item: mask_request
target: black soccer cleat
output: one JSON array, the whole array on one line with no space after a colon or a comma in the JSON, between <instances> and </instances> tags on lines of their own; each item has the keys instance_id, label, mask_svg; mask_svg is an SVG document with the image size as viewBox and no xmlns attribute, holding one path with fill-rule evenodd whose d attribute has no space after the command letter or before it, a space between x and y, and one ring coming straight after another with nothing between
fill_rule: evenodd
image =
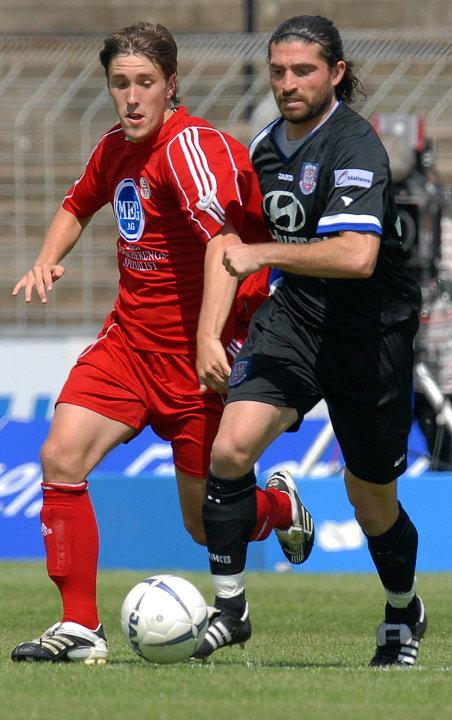
<instances>
[{"instance_id":1,"label":"black soccer cleat","mask_svg":"<svg viewBox=\"0 0 452 720\"><path fill-rule=\"evenodd\" d=\"M292 511L292 525L286 529L275 529L275 533L284 555L291 564L301 564L307 560L312 550L315 536L313 519L308 510L304 507L298 494L296 485L289 471L283 470L273 473L267 482L266 489L272 488L288 494L291 501Z\"/></svg>"},{"instance_id":2,"label":"black soccer cleat","mask_svg":"<svg viewBox=\"0 0 452 720\"><path fill-rule=\"evenodd\" d=\"M193 655L191 659L200 660L204 660L221 647L230 646L238 644L243 649L246 641L251 637L252 631L249 615L248 603L246 603L244 612L240 618L238 619L229 615L222 610L218 610L213 614L203 641L200 646Z\"/></svg>"},{"instance_id":3,"label":"black soccer cleat","mask_svg":"<svg viewBox=\"0 0 452 720\"><path fill-rule=\"evenodd\" d=\"M106 640L102 625L95 630L91 630L75 622L57 623L44 632L42 636L31 641L17 645L11 653L11 659L16 662L46 662L57 663L73 661L80 661L87 665L105 665L108 653Z\"/></svg>"},{"instance_id":4,"label":"black soccer cleat","mask_svg":"<svg viewBox=\"0 0 452 720\"><path fill-rule=\"evenodd\" d=\"M404 624L381 623L377 629L377 645L375 653L370 663L370 667L381 667L386 668L390 666L396 666L409 668L414 666L416 662L419 650L420 642L424 635L427 629L427 617L423 603L420 597L417 596L418 612L418 619L412 627Z\"/></svg>"}]
</instances>

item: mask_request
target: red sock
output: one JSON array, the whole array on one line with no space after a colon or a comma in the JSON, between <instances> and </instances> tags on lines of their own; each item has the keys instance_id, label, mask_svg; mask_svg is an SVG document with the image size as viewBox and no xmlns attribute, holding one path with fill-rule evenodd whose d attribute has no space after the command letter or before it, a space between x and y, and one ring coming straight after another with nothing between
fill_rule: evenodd
<instances>
[{"instance_id":1,"label":"red sock","mask_svg":"<svg viewBox=\"0 0 452 720\"><path fill-rule=\"evenodd\" d=\"M266 539L274 528L283 529L289 528L292 523L292 513L291 502L288 494L279 490L272 488L264 490L256 486L257 518L255 528L251 537L251 540L261 541Z\"/></svg>"},{"instance_id":2,"label":"red sock","mask_svg":"<svg viewBox=\"0 0 452 720\"><path fill-rule=\"evenodd\" d=\"M99 621L96 600L96 582L99 545L97 522L87 489L87 481L75 485L52 483L43 483L43 507L41 513L41 525L47 557L47 569L49 576L56 584L61 594L63 605L63 621L73 621L92 629L97 628Z\"/></svg>"}]
</instances>

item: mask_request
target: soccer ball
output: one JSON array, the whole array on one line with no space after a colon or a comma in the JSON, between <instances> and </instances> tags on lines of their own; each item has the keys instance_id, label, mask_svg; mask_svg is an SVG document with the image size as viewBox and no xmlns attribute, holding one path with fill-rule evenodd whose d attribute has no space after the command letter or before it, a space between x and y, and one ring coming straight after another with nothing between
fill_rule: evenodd
<instances>
[{"instance_id":1,"label":"soccer ball","mask_svg":"<svg viewBox=\"0 0 452 720\"><path fill-rule=\"evenodd\" d=\"M163 664L179 662L189 659L203 641L208 625L208 617L206 603L200 592L188 581L179 577L168 575L155 575L137 584L130 590L123 603L121 613L121 623L122 631L128 641L131 648L140 656L151 662Z\"/></svg>"}]
</instances>

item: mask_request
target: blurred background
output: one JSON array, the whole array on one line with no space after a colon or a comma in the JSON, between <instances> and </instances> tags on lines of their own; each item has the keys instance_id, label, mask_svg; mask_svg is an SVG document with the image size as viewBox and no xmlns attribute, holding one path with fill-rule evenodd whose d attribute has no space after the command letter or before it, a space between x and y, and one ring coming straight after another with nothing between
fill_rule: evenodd
<instances>
[{"instance_id":1,"label":"blurred background","mask_svg":"<svg viewBox=\"0 0 452 720\"><path fill-rule=\"evenodd\" d=\"M46 433L56 395L79 351L92 341L114 299L117 283L114 218L108 206L98 214L65 262L66 274L45 308L10 297L12 287L33 262L42 243L45 229L69 186L79 176L92 149L104 131L116 122L97 55L104 37L113 30L143 19L164 24L174 33L179 47L179 81L184 103L193 114L204 117L246 143L277 114L269 91L265 56L269 34L282 20L297 14L322 14L332 19L341 32L347 57L352 59L368 96L354 107L374 124L389 152L406 241L410 248L409 268L422 285L424 299L416 348L417 358L415 405L416 421L410 445L410 477L429 479L437 472L448 494L452 487L452 407L452 302L452 7L449 0L349 0L293 2L289 0L183 0L123 1L17 0L13 4L0 0L0 418L0 501L0 521L20 520L16 535L28 536L26 518L36 518L39 508L39 443ZM296 439L283 440L263 467L263 473L278 464L291 465L296 476L326 479L341 471L341 458L324 409L320 408ZM138 443L116 450L103 469L120 477L164 477L173 475L168 446L153 435L144 433ZM339 525L325 542L357 550L359 535L344 505L343 518L325 519ZM24 541L10 551L17 556L42 552ZM445 565L452 567L450 553Z\"/></svg>"}]
</instances>

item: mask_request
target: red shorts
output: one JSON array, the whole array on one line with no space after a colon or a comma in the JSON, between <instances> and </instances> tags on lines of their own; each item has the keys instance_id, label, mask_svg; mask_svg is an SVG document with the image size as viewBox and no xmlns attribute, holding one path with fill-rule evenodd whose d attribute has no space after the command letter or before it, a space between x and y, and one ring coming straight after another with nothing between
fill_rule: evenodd
<instances>
[{"instance_id":1,"label":"red shorts","mask_svg":"<svg viewBox=\"0 0 452 720\"><path fill-rule=\"evenodd\" d=\"M212 444L217 432L224 406L223 398L215 392L200 393L194 358L185 355L158 353L134 350L128 345L119 326L115 322L107 327L94 343L82 352L70 373L57 401L81 406L135 428L139 433L147 424L163 439L171 442L175 466L182 472L195 478L205 478L208 469Z\"/></svg>"}]
</instances>

